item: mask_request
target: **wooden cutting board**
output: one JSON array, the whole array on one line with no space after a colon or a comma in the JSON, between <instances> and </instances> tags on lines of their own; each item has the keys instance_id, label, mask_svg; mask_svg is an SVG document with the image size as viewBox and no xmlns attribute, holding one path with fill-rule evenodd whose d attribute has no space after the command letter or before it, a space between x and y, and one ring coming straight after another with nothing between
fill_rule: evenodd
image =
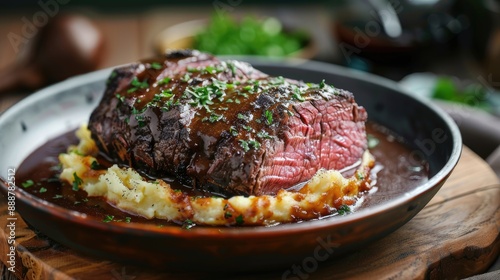
<instances>
[{"instance_id":1,"label":"wooden cutting board","mask_svg":"<svg viewBox=\"0 0 500 280\"><path fill-rule=\"evenodd\" d=\"M347 278L374 279L447 279L461 278L484 272L500 253L500 182L488 165L468 148L464 147L462 157L453 173L443 187L424 209L413 219L395 232L359 251L341 258L320 262L318 267L303 266L295 272L277 271L263 274L227 275L212 275L187 273L161 273L82 256L70 249L56 243L28 228L19 215L16 227L17 259L15 275L22 279L115 279L119 280L132 279L197 279L210 277L234 279L343 279ZM8 221L6 199L0 196L0 227L5 230L0 230L0 254L2 262L6 263L9 250L7 240L9 232L6 226Z\"/></svg>"}]
</instances>

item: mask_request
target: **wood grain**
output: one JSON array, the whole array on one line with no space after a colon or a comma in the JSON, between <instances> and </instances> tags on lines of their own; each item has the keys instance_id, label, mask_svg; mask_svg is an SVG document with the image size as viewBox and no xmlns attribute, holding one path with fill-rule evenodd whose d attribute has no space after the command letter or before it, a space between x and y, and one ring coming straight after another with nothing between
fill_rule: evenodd
<instances>
[{"instance_id":1,"label":"wood grain","mask_svg":"<svg viewBox=\"0 0 500 280\"><path fill-rule=\"evenodd\" d=\"M282 271L251 275L218 275L222 278L252 279L256 277L264 279L276 279L286 275L285 279L347 279L351 278L372 279L449 279L462 278L484 272L500 253L500 186L499 181L487 164L465 146L462 157L449 179L438 193L422 211L412 220L395 232L361 250L338 259L320 262L317 268L302 267L301 273L287 275ZM18 214L16 229L17 255L15 275L22 279L190 279L207 278L204 274L153 272L136 267L86 257L52 241L28 227ZM6 240L8 233L6 229L7 217L6 200L4 196L0 200L0 227L5 230L0 231L0 251L2 262L6 263L6 255L8 251Z\"/></svg>"}]
</instances>

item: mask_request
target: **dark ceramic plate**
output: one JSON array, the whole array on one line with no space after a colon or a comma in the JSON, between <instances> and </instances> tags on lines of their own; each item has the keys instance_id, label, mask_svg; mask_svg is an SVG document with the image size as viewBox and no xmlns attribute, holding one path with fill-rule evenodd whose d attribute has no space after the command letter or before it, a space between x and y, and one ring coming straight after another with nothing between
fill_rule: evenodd
<instances>
[{"instance_id":1,"label":"dark ceramic plate","mask_svg":"<svg viewBox=\"0 0 500 280\"><path fill-rule=\"evenodd\" d=\"M429 164L431 179L411 189L388 192L380 187L378 203L373 203L349 215L271 227L217 228L194 228L187 230L174 226L159 227L137 223L105 223L92 217L46 202L18 188L16 204L17 210L28 223L53 239L76 250L93 256L141 265L178 270L211 270L226 271L259 270L290 266L306 259L344 254L361 247L394 231L411 219L428 203L448 177L459 159L462 145L459 131L451 119L437 108L405 93L394 83L379 77L352 71L326 64L296 60L289 62L273 62L250 59L253 65L266 73L315 82L325 79L331 84L354 92L358 103L367 108L369 119L387 127L407 140L416 155L425 155ZM0 118L0 173L3 178L2 191L6 192L5 180L9 169L17 167L26 156L46 141L87 121L91 111L98 103L110 70L104 70L73 78L42 90L23 100L4 113ZM438 133L440 141L434 141Z\"/></svg>"}]
</instances>

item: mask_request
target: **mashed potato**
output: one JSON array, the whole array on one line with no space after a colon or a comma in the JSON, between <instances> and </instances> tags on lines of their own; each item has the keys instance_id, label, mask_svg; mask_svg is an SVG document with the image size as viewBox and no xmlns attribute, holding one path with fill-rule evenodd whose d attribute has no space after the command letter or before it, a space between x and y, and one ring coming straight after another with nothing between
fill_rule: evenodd
<instances>
[{"instance_id":1,"label":"mashed potato","mask_svg":"<svg viewBox=\"0 0 500 280\"><path fill-rule=\"evenodd\" d=\"M80 140L79 146L73 146L68 149L68 153L60 154L59 159L63 167L60 178L77 188L83 189L90 196L101 196L119 209L148 218L158 218L180 223L187 222L203 225L267 225L319 218L337 213L338 209L346 205L353 205L361 192L370 189L370 170L374 164L374 159L368 151L364 153L361 165L352 177L345 179L339 171L332 170L328 171L324 170L318 171L314 177L298 191L291 191L281 190L274 196L269 195L255 196L235 196L228 199L215 197L193 197L173 188L163 180L150 180L143 177L132 168L120 168L117 164L103 170L93 169L98 163L95 157L98 151L96 145L90 136L90 131L84 126L75 133Z\"/></svg>"}]
</instances>

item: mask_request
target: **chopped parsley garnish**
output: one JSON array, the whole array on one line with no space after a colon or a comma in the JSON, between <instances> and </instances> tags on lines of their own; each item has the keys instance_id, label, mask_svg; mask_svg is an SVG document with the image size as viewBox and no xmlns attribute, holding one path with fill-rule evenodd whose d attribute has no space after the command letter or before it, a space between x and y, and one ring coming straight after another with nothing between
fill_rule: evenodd
<instances>
[{"instance_id":1,"label":"chopped parsley garnish","mask_svg":"<svg viewBox=\"0 0 500 280\"><path fill-rule=\"evenodd\" d=\"M269 84L274 85L282 85L286 82L285 81L284 77L280 76L278 77L276 77L269 80Z\"/></svg>"},{"instance_id":2,"label":"chopped parsley garnish","mask_svg":"<svg viewBox=\"0 0 500 280\"><path fill-rule=\"evenodd\" d=\"M100 169L101 167L97 161L95 160L91 163L90 167L91 169L96 170Z\"/></svg>"},{"instance_id":3,"label":"chopped parsley garnish","mask_svg":"<svg viewBox=\"0 0 500 280\"><path fill-rule=\"evenodd\" d=\"M227 211L226 211L224 215L224 218L227 219L232 217L232 213Z\"/></svg>"},{"instance_id":4,"label":"chopped parsley garnish","mask_svg":"<svg viewBox=\"0 0 500 280\"><path fill-rule=\"evenodd\" d=\"M51 198L56 199L64 198L62 197L64 196L57 194L53 197Z\"/></svg>"},{"instance_id":5,"label":"chopped parsley garnish","mask_svg":"<svg viewBox=\"0 0 500 280\"><path fill-rule=\"evenodd\" d=\"M356 175L356 177L360 180L364 180L364 175L361 173L357 172Z\"/></svg>"},{"instance_id":6,"label":"chopped parsley garnish","mask_svg":"<svg viewBox=\"0 0 500 280\"><path fill-rule=\"evenodd\" d=\"M78 191L79 190L79 186L83 183L82 179L79 177L78 176L76 172L73 173L74 180L72 185L72 189L75 191Z\"/></svg>"},{"instance_id":7,"label":"chopped parsley garnish","mask_svg":"<svg viewBox=\"0 0 500 280\"><path fill-rule=\"evenodd\" d=\"M273 115L271 111L267 110L265 111L266 123L269 125L271 125L273 121Z\"/></svg>"},{"instance_id":8,"label":"chopped parsley garnish","mask_svg":"<svg viewBox=\"0 0 500 280\"><path fill-rule=\"evenodd\" d=\"M191 78L192 77L188 74L190 73L186 73L181 79L182 82L188 82Z\"/></svg>"},{"instance_id":9,"label":"chopped parsley garnish","mask_svg":"<svg viewBox=\"0 0 500 280\"><path fill-rule=\"evenodd\" d=\"M350 207L344 204L344 205L341 206L337 211L338 214L341 215L345 215L350 213L351 211Z\"/></svg>"},{"instance_id":10,"label":"chopped parsley garnish","mask_svg":"<svg viewBox=\"0 0 500 280\"><path fill-rule=\"evenodd\" d=\"M238 133L237 129L233 126L231 126L229 130L229 132L230 132L232 136L237 136L238 134Z\"/></svg>"},{"instance_id":11,"label":"chopped parsley garnish","mask_svg":"<svg viewBox=\"0 0 500 280\"><path fill-rule=\"evenodd\" d=\"M250 140L249 139L248 144L251 146L255 149L259 149L261 146L261 145L258 141L254 140Z\"/></svg>"},{"instance_id":12,"label":"chopped parsley garnish","mask_svg":"<svg viewBox=\"0 0 500 280\"><path fill-rule=\"evenodd\" d=\"M163 90L161 93L162 96L166 98L169 98L173 96L173 94L172 90L168 89L167 90Z\"/></svg>"},{"instance_id":13,"label":"chopped parsley garnish","mask_svg":"<svg viewBox=\"0 0 500 280\"><path fill-rule=\"evenodd\" d=\"M28 188L34 185L34 181L32 180L28 180L24 182L23 181L22 186L24 188Z\"/></svg>"},{"instance_id":14,"label":"chopped parsley garnish","mask_svg":"<svg viewBox=\"0 0 500 280\"><path fill-rule=\"evenodd\" d=\"M170 108L174 105L178 104L179 101L176 101L174 104L173 100L168 100L161 109L161 110L165 112L170 110Z\"/></svg>"},{"instance_id":15,"label":"chopped parsley garnish","mask_svg":"<svg viewBox=\"0 0 500 280\"><path fill-rule=\"evenodd\" d=\"M297 100L300 101L305 101L305 98L301 95L302 93L300 91L298 87L294 87L293 90L292 97Z\"/></svg>"},{"instance_id":16,"label":"chopped parsley garnish","mask_svg":"<svg viewBox=\"0 0 500 280\"><path fill-rule=\"evenodd\" d=\"M130 223L131 221L131 217L125 217L125 221L126 223Z\"/></svg>"},{"instance_id":17,"label":"chopped parsley garnish","mask_svg":"<svg viewBox=\"0 0 500 280\"><path fill-rule=\"evenodd\" d=\"M183 222L182 227L182 228L190 230L188 229L190 229L194 227L195 226L197 225L192 221L189 219L187 219Z\"/></svg>"},{"instance_id":18,"label":"chopped parsley garnish","mask_svg":"<svg viewBox=\"0 0 500 280\"><path fill-rule=\"evenodd\" d=\"M225 71L226 69L225 67L221 65L217 65L213 66L214 65L208 65L204 70L204 72L210 74L219 73Z\"/></svg>"},{"instance_id":19,"label":"chopped parsley garnish","mask_svg":"<svg viewBox=\"0 0 500 280\"><path fill-rule=\"evenodd\" d=\"M47 189L43 187L42 186L39 190L39 193L43 193L47 192Z\"/></svg>"},{"instance_id":20,"label":"chopped parsley garnish","mask_svg":"<svg viewBox=\"0 0 500 280\"><path fill-rule=\"evenodd\" d=\"M137 122L139 127L144 127L146 124L146 120L145 116L141 115L136 115L135 118Z\"/></svg>"},{"instance_id":21,"label":"chopped parsley garnish","mask_svg":"<svg viewBox=\"0 0 500 280\"><path fill-rule=\"evenodd\" d=\"M139 110L134 107L132 109L132 114L135 115L143 113L148 108L144 108L140 110Z\"/></svg>"},{"instance_id":22,"label":"chopped parsley garnish","mask_svg":"<svg viewBox=\"0 0 500 280\"><path fill-rule=\"evenodd\" d=\"M257 137L265 139L268 139L273 138L265 131L260 131L257 133Z\"/></svg>"},{"instance_id":23,"label":"chopped parsley garnish","mask_svg":"<svg viewBox=\"0 0 500 280\"><path fill-rule=\"evenodd\" d=\"M124 102L125 98L125 97L119 94L115 94L116 98L121 102Z\"/></svg>"},{"instance_id":24,"label":"chopped parsley garnish","mask_svg":"<svg viewBox=\"0 0 500 280\"><path fill-rule=\"evenodd\" d=\"M235 103L238 104L240 104L240 100L239 99L235 99Z\"/></svg>"},{"instance_id":25,"label":"chopped parsley garnish","mask_svg":"<svg viewBox=\"0 0 500 280\"><path fill-rule=\"evenodd\" d=\"M326 86L324 78L319 85L320 89L322 89Z\"/></svg>"},{"instance_id":26,"label":"chopped parsley garnish","mask_svg":"<svg viewBox=\"0 0 500 280\"><path fill-rule=\"evenodd\" d=\"M240 146L244 149L245 152L247 152L251 149L249 148L259 149L261 146L260 142L259 142L256 140L252 139L247 141L245 140L240 139L239 142Z\"/></svg>"},{"instance_id":27,"label":"chopped parsley garnish","mask_svg":"<svg viewBox=\"0 0 500 280\"><path fill-rule=\"evenodd\" d=\"M127 93L131 93L134 92L139 89L144 89L149 87L149 85L147 82L147 80L140 82L137 77L134 77L131 82L130 85L132 86L128 91L127 89Z\"/></svg>"},{"instance_id":28,"label":"chopped parsley garnish","mask_svg":"<svg viewBox=\"0 0 500 280\"><path fill-rule=\"evenodd\" d=\"M240 139L239 141L240 145L246 153L247 152L250 150L249 143L247 141Z\"/></svg>"},{"instance_id":29,"label":"chopped parsley garnish","mask_svg":"<svg viewBox=\"0 0 500 280\"><path fill-rule=\"evenodd\" d=\"M249 132L250 132L254 129L252 127L245 125L241 126L244 127L242 128Z\"/></svg>"},{"instance_id":30,"label":"chopped parsley garnish","mask_svg":"<svg viewBox=\"0 0 500 280\"><path fill-rule=\"evenodd\" d=\"M164 78L158 82L158 85L163 85L167 84L171 81L171 77L166 77Z\"/></svg>"},{"instance_id":31,"label":"chopped parsley garnish","mask_svg":"<svg viewBox=\"0 0 500 280\"><path fill-rule=\"evenodd\" d=\"M240 113L238 113L237 116L238 119L244 120L248 120L248 117Z\"/></svg>"},{"instance_id":32,"label":"chopped parsley garnish","mask_svg":"<svg viewBox=\"0 0 500 280\"><path fill-rule=\"evenodd\" d=\"M208 119L211 123L213 123L221 120L225 117L223 115L219 115L214 113L212 113Z\"/></svg>"},{"instance_id":33,"label":"chopped parsley garnish","mask_svg":"<svg viewBox=\"0 0 500 280\"><path fill-rule=\"evenodd\" d=\"M59 162L59 164L52 166L48 169L51 171L58 171L58 172L62 171L62 166Z\"/></svg>"},{"instance_id":34,"label":"chopped parsley garnish","mask_svg":"<svg viewBox=\"0 0 500 280\"><path fill-rule=\"evenodd\" d=\"M48 178L47 181L49 183L55 183L60 182L59 178L57 177L50 177L52 178Z\"/></svg>"},{"instance_id":35,"label":"chopped parsley garnish","mask_svg":"<svg viewBox=\"0 0 500 280\"><path fill-rule=\"evenodd\" d=\"M235 220L237 225L242 225L244 222L243 216L240 214L241 215L237 216Z\"/></svg>"},{"instance_id":36,"label":"chopped parsley garnish","mask_svg":"<svg viewBox=\"0 0 500 280\"><path fill-rule=\"evenodd\" d=\"M150 67L157 70L162 69L162 64L161 64L157 62L154 62L150 64Z\"/></svg>"},{"instance_id":37,"label":"chopped parsley garnish","mask_svg":"<svg viewBox=\"0 0 500 280\"><path fill-rule=\"evenodd\" d=\"M112 215L106 215L103 220L103 222L108 223L113 221L114 220L114 216Z\"/></svg>"},{"instance_id":38,"label":"chopped parsley garnish","mask_svg":"<svg viewBox=\"0 0 500 280\"><path fill-rule=\"evenodd\" d=\"M217 99L220 101L222 101L225 94L224 90L226 89L226 83L222 81L217 80L213 80L212 84L205 86L189 87L185 89L183 96L185 98L190 98L190 105L199 107L203 107L209 112L211 111L209 105L214 104L213 99Z\"/></svg>"}]
</instances>

